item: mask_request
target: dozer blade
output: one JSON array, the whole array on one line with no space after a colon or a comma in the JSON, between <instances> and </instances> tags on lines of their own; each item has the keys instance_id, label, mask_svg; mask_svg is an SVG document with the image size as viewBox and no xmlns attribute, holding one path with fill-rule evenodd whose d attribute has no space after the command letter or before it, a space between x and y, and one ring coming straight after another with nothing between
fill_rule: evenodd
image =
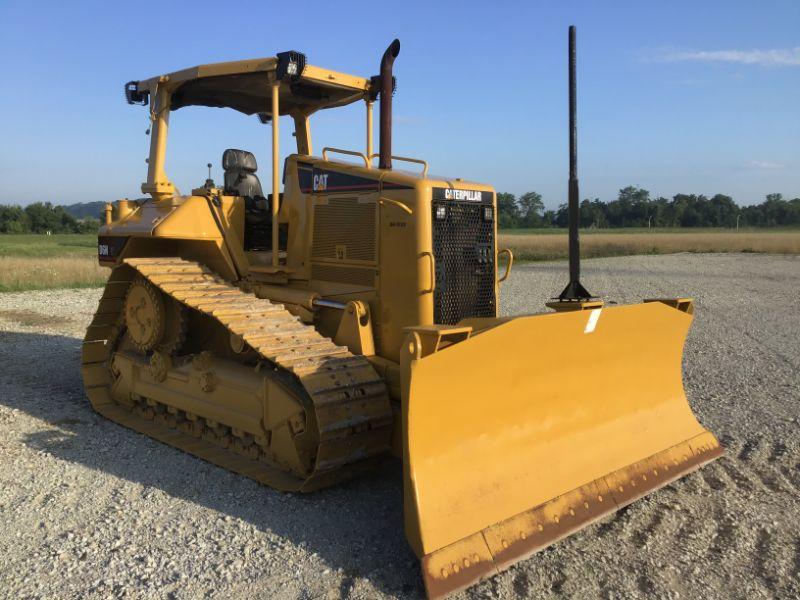
<instances>
[{"instance_id":1,"label":"dozer blade","mask_svg":"<svg viewBox=\"0 0 800 600\"><path fill-rule=\"evenodd\" d=\"M485 321L489 326L466 339L437 351L424 332L411 331L403 348L404 495L406 536L421 559L428 597L441 597L484 579L723 454L717 438L698 423L688 404L682 384L681 359L684 342L692 320L690 302L657 301L634 305Z\"/></svg>"}]
</instances>

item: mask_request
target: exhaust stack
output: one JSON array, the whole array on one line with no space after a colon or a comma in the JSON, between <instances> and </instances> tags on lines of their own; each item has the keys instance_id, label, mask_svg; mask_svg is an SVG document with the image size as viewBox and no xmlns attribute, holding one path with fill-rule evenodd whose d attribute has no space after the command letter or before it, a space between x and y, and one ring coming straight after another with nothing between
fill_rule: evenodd
<instances>
[{"instance_id":1,"label":"exhaust stack","mask_svg":"<svg viewBox=\"0 0 800 600\"><path fill-rule=\"evenodd\" d=\"M591 299L592 295L580 284L580 256L579 225L580 220L579 191L577 175L577 141L576 118L576 30L575 26L569 26L569 161L568 205L569 223L569 283L559 296L559 301L583 301Z\"/></svg>"},{"instance_id":2,"label":"exhaust stack","mask_svg":"<svg viewBox=\"0 0 800 600\"><path fill-rule=\"evenodd\" d=\"M392 169L391 151L392 117L392 98L394 90L393 64L400 52L400 41L396 38L385 51L381 60L380 71L380 118L379 165L380 169Z\"/></svg>"}]
</instances>

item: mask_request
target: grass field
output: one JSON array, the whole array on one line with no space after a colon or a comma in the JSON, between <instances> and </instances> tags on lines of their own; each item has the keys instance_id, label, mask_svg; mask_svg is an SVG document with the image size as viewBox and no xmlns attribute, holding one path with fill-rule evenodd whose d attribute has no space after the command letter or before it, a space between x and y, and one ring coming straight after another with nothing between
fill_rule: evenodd
<instances>
[{"instance_id":1,"label":"grass field","mask_svg":"<svg viewBox=\"0 0 800 600\"><path fill-rule=\"evenodd\" d=\"M632 228L611 230L581 230L581 255L585 258L642 254L664 254L680 252L744 252L790 254L800 254L800 230L794 229L761 230L753 229L739 231L714 229L645 229ZM567 258L567 235L564 229L519 230L501 230L499 237L498 248L511 248L516 260L529 261Z\"/></svg>"},{"instance_id":2,"label":"grass field","mask_svg":"<svg viewBox=\"0 0 800 600\"><path fill-rule=\"evenodd\" d=\"M36 257L75 256L96 257L97 247L97 234L63 234L53 235L23 234L21 235L0 235L0 257Z\"/></svg>"},{"instance_id":3,"label":"grass field","mask_svg":"<svg viewBox=\"0 0 800 600\"><path fill-rule=\"evenodd\" d=\"M93 234L46 235L0 235L0 292L40 289L92 287L102 286L108 275L108 270L100 267L96 259L97 237Z\"/></svg>"},{"instance_id":4,"label":"grass field","mask_svg":"<svg viewBox=\"0 0 800 600\"><path fill-rule=\"evenodd\" d=\"M0 235L0 292L27 290L102 286L109 273L96 263L96 235L82 235ZM620 229L616 230L581 230L581 255L587 258L639 254L665 254L679 252L750 252L800 254L800 230L742 230L738 231L711 229ZM567 258L567 234L563 229L519 230L501 230L498 248L511 248L517 261L530 261Z\"/></svg>"},{"instance_id":5,"label":"grass field","mask_svg":"<svg viewBox=\"0 0 800 600\"><path fill-rule=\"evenodd\" d=\"M626 227L622 228L602 228L580 229L581 235L608 235L631 234L679 234L693 236L705 234L737 234L748 233L767 234L800 232L797 227L779 227L769 228L743 227L738 230L733 229L709 227L705 228L673 227L663 228L655 227L651 228L643 227ZM500 233L516 234L563 235L567 233L567 228L530 228L502 229Z\"/></svg>"}]
</instances>

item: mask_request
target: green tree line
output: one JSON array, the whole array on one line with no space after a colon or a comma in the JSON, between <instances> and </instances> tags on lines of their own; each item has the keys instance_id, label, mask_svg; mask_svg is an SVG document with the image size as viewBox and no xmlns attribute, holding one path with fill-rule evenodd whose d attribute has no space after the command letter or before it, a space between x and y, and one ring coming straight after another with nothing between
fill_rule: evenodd
<instances>
[{"instance_id":1,"label":"green tree line","mask_svg":"<svg viewBox=\"0 0 800 600\"><path fill-rule=\"evenodd\" d=\"M737 227L751 227L800 226L800 198L785 200L781 194L768 194L761 204L742 207L738 206L729 195L717 194L709 198L703 195L687 194L677 194L671 200L663 197L651 199L649 191L631 185L620 190L617 199L607 202L585 199L580 204L580 226L586 228L665 227ZM535 192L529 192L518 197L508 193L497 193L498 223L501 228L533 228L568 227L568 209L566 204L561 204L557 210L545 210L541 195Z\"/></svg>"},{"instance_id":2,"label":"green tree line","mask_svg":"<svg viewBox=\"0 0 800 600\"><path fill-rule=\"evenodd\" d=\"M94 218L77 219L71 215L61 206L55 206L48 202L44 203L37 202L24 207L16 206L0 205L0 233L36 233L41 234L49 232L54 234L61 233L96 233L99 227L99 220Z\"/></svg>"},{"instance_id":3,"label":"green tree line","mask_svg":"<svg viewBox=\"0 0 800 600\"><path fill-rule=\"evenodd\" d=\"M800 226L800 198L785 200L781 194L768 194L762 204L739 207L729 195L717 194L709 198L703 195L677 194L671 199L660 197L651 200L649 191L632 185L620 190L617 198L608 202L585 199L580 204L581 228L660 227L736 227L756 227ZM77 219L67 211L71 208L38 202L25 207L0 205L0 233L93 233L98 230L99 220L92 217ZM498 223L501 228L562 228L568 225L568 205L562 203L557 210L546 210L541 195L535 192L528 192L518 197L508 193L497 193Z\"/></svg>"}]
</instances>

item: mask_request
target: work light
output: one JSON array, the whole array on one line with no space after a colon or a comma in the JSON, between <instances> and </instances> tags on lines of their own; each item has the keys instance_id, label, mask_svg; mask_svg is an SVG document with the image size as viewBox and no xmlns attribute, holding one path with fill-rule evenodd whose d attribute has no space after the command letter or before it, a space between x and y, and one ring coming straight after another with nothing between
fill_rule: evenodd
<instances>
[{"instance_id":1,"label":"work light","mask_svg":"<svg viewBox=\"0 0 800 600\"><path fill-rule=\"evenodd\" d=\"M277 54L278 62L276 69L276 75L278 80L296 81L301 77L306 65L306 59L304 54L296 51L282 52Z\"/></svg>"},{"instance_id":2,"label":"work light","mask_svg":"<svg viewBox=\"0 0 800 600\"><path fill-rule=\"evenodd\" d=\"M134 81L130 81L126 83L124 88L125 92L125 97L128 104L148 105L149 97L149 90L138 91L138 82Z\"/></svg>"}]
</instances>

